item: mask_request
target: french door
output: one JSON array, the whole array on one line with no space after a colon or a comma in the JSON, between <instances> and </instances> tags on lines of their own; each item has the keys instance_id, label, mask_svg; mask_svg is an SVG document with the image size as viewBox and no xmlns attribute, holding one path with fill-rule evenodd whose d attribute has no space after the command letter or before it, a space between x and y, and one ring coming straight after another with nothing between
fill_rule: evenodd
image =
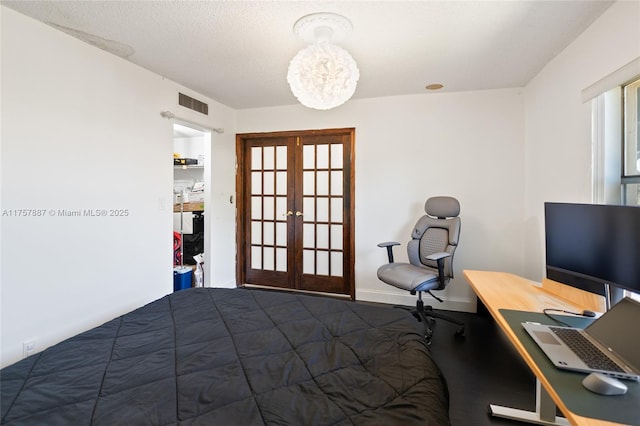
<instances>
[{"instance_id":1,"label":"french door","mask_svg":"<svg viewBox=\"0 0 640 426\"><path fill-rule=\"evenodd\" d=\"M237 281L239 285L248 284L308 291L334 293L355 296L353 273L354 264L353 157L355 130L351 128L308 131L247 134L237 134L236 147L238 163L237 174Z\"/></svg>"}]
</instances>

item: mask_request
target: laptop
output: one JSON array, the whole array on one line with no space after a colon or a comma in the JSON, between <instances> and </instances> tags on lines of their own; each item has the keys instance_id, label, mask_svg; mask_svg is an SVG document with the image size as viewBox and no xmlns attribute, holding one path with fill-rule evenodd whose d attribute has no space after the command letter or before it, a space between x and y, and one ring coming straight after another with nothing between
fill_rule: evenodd
<instances>
[{"instance_id":1,"label":"laptop","mask_svg":"<svg viewBox=\"0 0 640 426\"><path fill-rule=\"evenodd\" d=\"M588 373L597 372L621 379L640 380L640 302L630 298L624 298L584 329L569 327L544 325L530 322L522 323L524 328L541 349L557 368Z\"/></svg>"}]
</instances>

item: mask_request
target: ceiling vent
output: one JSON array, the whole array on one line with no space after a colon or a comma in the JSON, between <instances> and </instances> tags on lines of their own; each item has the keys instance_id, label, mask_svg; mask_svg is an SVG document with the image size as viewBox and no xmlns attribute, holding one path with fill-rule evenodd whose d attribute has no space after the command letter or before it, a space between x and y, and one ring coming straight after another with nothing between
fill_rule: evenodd
<instances>
[{"instance_id":1,"label":"ceiling vent","mask_svg":"<svg viewBox=\"0 0 640 426\"><path fill-rule=\"evenodd\" d=\"M179 105L183 106L189 109L196 111L205 115L208 115L208 104L193 98L182 93L179 93Z\"/></svg>"}]
</instances>

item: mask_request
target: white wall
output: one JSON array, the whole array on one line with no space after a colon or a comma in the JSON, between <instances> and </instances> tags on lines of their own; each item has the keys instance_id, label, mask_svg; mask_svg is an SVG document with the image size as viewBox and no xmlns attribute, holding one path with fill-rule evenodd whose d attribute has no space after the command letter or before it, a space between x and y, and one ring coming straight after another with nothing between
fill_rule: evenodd
<instances>
[{"instance_id":1,"label":"white wall","mask_svg":"<svg viewBox=\"0 0 640 426\"><path fill-rule=\"evenodd\" d=\"M446 291L445 309L475 310L475 297L462 276L461 269L492 269L522 273L523 228L522 223L524 201L522 191L524 183L523 135L524 131L523 99L520 89L407 96L352 101L331 111L319 112L299 106L238 110L238 133L348 127L356 127L355 159L356 299L397 303L415 304L415 297L379 282L375 270L386 261L386 251L375 246L381 241L396 240L404 243L396 252L397 261L406 260L405 244L416 220L423 214L424 201L432 195L451 195L460 199L462 225L460 245L456 252L454 264L457 276Z\"/></svg>"},{"instance_id":2,"label":"white wall","mask_svg":"<svg viewBox=\"0 0 640 426\"><path fill-rule=\"evenodd\" d=\"M525 88L525 135L526 181L525 185L526 219L525 275L529 278L539 281L544 274L544 219L543 206L545 201L592 202L592 154L590 104L581 102L581 91L640 56L640 1L628 2L617 2L611 7L569 46L545 67Z\"/></svg>"},{"instance_id":3,"label":"white wall","mask_svg":"<svg viewBox=\"0 0 640 426\"><path fill-rule=\"evenodd\" d=\"M177 107L178 85L4 7L1 11L2 90L1 131L1 328L2 332L1 365L6 365L22 357L22 342L35 339L37 350L131 310L172 291L172 122L160 117L160 111L169 109L186 118L197 119L190 111ZM233 166L228 154L233 152L234 111L212 102L210 117L204 121L211 127L227 127L228 133L213 140L213 152L228 156L214 172L216 193L212 201L221 207L217 214L223 223L233 223L233 206L229 207L227 194L233 194ZM224 226L215 225L212 232L224 248L216 250L226 263L234 249L234 238ZM83 215L85 209L127 211L124 217L91 217ZM221 282L233 280L234 268L226 265L211 274ZM37 217L18 217L20 209L36 209L43 214ZM80 210L81 217L62 217L61 210ZM212 158L213 165L222 160Z\"/></svg>"}]
</instances>

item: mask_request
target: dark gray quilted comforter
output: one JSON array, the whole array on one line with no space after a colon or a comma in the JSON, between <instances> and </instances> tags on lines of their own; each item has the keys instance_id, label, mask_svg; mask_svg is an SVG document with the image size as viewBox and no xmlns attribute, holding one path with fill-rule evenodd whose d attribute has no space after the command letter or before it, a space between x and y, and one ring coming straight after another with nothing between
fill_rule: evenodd
<instances>
[{"instance_id":1,"label":"dark gray quilted comforter","mask_svg":"<svg viewBox=\"0 0 640 426\"><path fill-rule=\"evenodd\" d=\"M415 319L402 310L375 307L327 298L266 291L206 288L185 290L167 296L5 368L1 372L1 422L8 425L263 425L411 425L448 425L448 397L446 385L425 344Z\"/></svg>"}]
</instances>

